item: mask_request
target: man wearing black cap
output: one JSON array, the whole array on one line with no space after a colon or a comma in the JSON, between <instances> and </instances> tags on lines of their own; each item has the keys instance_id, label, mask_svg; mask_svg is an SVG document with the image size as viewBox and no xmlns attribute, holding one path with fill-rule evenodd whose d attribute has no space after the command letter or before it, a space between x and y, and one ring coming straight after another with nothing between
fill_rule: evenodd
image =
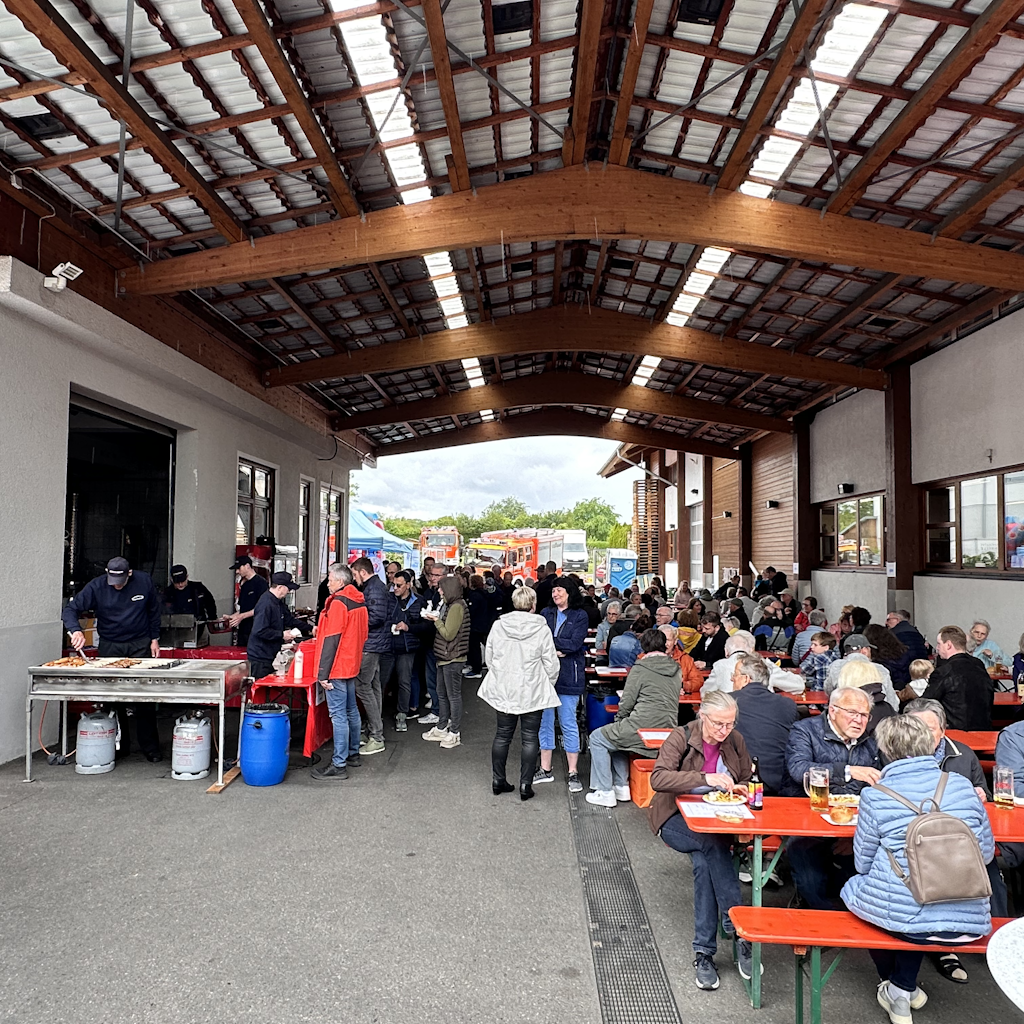
<instances>
[{"instance_id":1,"label":"man wearing black cap","mask_svg":"<svg viewBox=\"0 0 1024 1024\"><path fill-rule=\"evenodd\" d=\"M197 620L206 621L214 620L217 616L216 603L211 593L201 582L190 580L186 566L176 563L171 570L171 586L165 589L163 597L166 614L192 614Z\"/></svg>"},{"instance_id":2,"label":"man wearing black cap","mask_svg":"<svg viewBox=\"0 0 1024 1024\"><path fill-rule=\"evenodd\" d=\"M265 578L254 571L249 555L241 555L230 568L236 571L239 580L238 611L228 616L227 620L231 627L237 629L237 645L247 647L253 624L254 610L259 600L268 590L269 586Z\"/></svg>"},{"instance_id":3,"label":"man wearing black cap","mask_svg":"<svg viewBox=\"0 0 1024 1024\"><path fill-rule=\"evenodd\" d=\"M142 571L132 571L124 557L114 557L107 563L106 574L90 581L62 610L62 621L69 633L72 646L79 651L85 647L85 638L78 619L91 610L95 613L99 637L98 652L101 657L159 657L160 603L159 596L150 576ZM161 761L156 719L156 703L135 703L133 707L139 746L150 762ZM125 755L130 751L127 711L123 704L118 704L122 738L120 754Z\"/></svg>"},{"instance_id":4,"label":"man wearing black cap","mask_svg":"<svg viewBox=\"0 0 1024 1024\"><path fill-rule=\"evenodd\" d=\"M285 637L296 638L302 635L302 625L283 602L289 591L298 590L300 586L294 582L289 572L277 572L272 575L269 590L261 596L254 610L251 631L247 646L247 653L252 677L258 679L274 673L273 662L280 650Z\"/></svg>"}]
</instances>

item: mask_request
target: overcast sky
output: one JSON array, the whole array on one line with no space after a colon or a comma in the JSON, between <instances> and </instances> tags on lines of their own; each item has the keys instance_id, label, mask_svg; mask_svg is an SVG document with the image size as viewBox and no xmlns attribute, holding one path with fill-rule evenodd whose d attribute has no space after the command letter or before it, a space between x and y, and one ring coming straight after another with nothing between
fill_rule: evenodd
<instances>
[{"instance_id":1,"label":"overcast sky","mask_svg":"<svg viewBox=\"0 0 1024 1024\"><path fill-rule=\"evenodd\" d=\"M605 481L597 472L616 449L617 442L569 436L502 440L419 453L380 457L376 468L354 472L351 477L358 486L357 507L387 515L427 519L449 513L477 514L491 502L511 495L520 499L534 512L558 508L571 508L577 501L597 496L613 505L622 521L632 520L632 481L641 477L640 471L629 469Z\"/></svg>"}]
</instances>

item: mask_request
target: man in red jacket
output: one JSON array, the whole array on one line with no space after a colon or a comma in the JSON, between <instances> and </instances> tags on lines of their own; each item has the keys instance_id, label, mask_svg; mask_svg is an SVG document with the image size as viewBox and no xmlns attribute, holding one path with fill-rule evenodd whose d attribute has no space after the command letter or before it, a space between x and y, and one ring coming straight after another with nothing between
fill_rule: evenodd
<instances>
[{"instance_id":1,"label":"man in red jacket","mask_svg":"<svg viewBox=\"0 0 1024 1024\"><path fill-rule=\"evenodd\" d=\"M314 780L342 780L348 778L347 765L360 766L359 745L361 722L356 699L356 684L368 631L368 617L362 593L353 584L353 574L346 565L335 563L329 567L327 583L329 595L318 622L314 662L317 678L324 689L334 733L334 751L331 764L313 769L311 773Z\"/></svg>"}]
</instances>

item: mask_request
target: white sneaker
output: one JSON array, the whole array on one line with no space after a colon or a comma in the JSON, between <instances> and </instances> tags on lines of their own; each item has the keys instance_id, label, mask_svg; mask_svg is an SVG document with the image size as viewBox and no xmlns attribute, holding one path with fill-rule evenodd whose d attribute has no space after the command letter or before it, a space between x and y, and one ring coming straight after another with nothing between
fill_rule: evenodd
<instances>
[{"instance_id":1,"label":"white sneaker","mask_svg":"<svg viewBox=\"0 0 1024 1024\"><path fill-rule=\"evenodd\" d=\"M439 742L445 739L449 734L447 729L441 730L435 726L422 734L422 739L429 741Z\"/></svg>"},{"instance_id":2,"label":"white sneaker","mask_svg":"<svg viewBox=\"0 0 1024 1024\"><path fill-rule=\"evenodd\" d=\"M419 720L420 724L425 724L429 725L437 723L439 720L438 715L431 713L420 716Z\"/></svg>"},{"instance_id":3,"label":"white sneaker","mask_svg":"<svg viewBox=\"0 0 1024 1024\"><path fill-rule=\"evenodd\" d=\"M447 749L451 749L461 744L460 733L447 731L444 736L440 741L440 747Z\"/></svg>"},{"instance_id":4,"label":"white sneaker","mask_svg":"<svg viewBox=\"0 0 1024 1024\"><path fill-rule=\"evenodd\" d=\"M617 802L614 791L611 790L607 791L593 791L586 794L586 802L596 805L610 808L615 807Z\"/></svg>"},{"instance_id":5,"label":"white sneaker","mask_svg":"<svg viewBox=\"0 0 1024 1024\"><path fill-rule=\"evenodd\" d=\"M616 801L621 802L626 802L631 800L630 790L628 785L624 785L622 786L614 786L613 790Z\"/></svg>"}]
</instances>

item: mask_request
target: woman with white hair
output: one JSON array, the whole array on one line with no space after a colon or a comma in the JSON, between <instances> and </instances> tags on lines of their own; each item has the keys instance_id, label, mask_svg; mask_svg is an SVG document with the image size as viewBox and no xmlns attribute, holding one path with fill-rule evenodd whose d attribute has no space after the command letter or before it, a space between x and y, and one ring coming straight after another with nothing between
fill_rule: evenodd
<instances>
[{"instance_id":1,"label":"woman with white hair","mask_svg":"<svg viewBox=\"0 0 1024 1024\"><path fill-rule=\"evenodd\" d=\"M1011 663L998 644L990 639L991 627L987 620L977 619L972 624L969 633L969 639L972 646L970 653L984 664L987 669L999 665L1007 666Z\"/></svg>"},{"instance_id":2,"label":"woman with white hair","mask_svg":"<svg viewBox=\"0 0 1024 1024\"><path fill-rule=\"evenodd\" d=\"M751 773L751 757L742 736L734 730L738 707L732 695L717 690L704 696L695 721L672 731L662 747L650 779L655 794L648 811L650 827L670 847L691 857L694 882L694 964L697 988L711 990L719 988L719 975L713 959L717 949L717 933L720 919L724 930L733 931L728 911L742 902L737 875L732 865L731 836L692 832L675 805L677 795L702 794L713 790L745 792ZM738 968L742 978L751 978L751 944L742 939L738 943Z\"/></svg>"},{"instance_id":3,"label":"woman with white hair","mask_svg":"<svg viewBox=\"0 0 1024 1024\"><path fill-rule=\"evenodd\" d=\"M845 664L840 673L837 689L856 688L866 692L873 703L865 735L872 735L876 727L881 720L892 716L896 713L886 698L882 674L878 665L867 660L859 659Z\"/></svg>"}]
</instances>

